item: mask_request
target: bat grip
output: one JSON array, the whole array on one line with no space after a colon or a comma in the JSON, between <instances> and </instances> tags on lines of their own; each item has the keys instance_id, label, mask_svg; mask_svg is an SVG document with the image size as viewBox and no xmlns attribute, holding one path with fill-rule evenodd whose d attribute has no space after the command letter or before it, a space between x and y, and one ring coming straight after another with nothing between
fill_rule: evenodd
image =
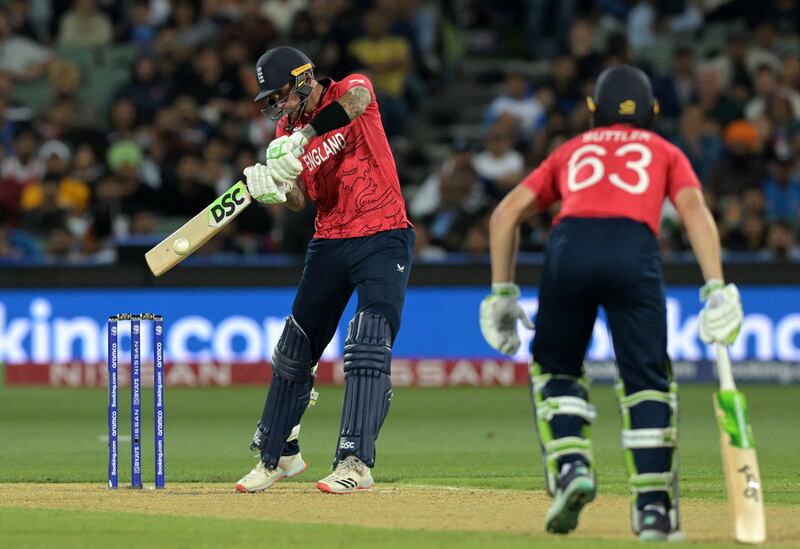
<instances>
[{"instance_id":1,"label":"bat grip","mask_svg":"<svg viewBox=\"0 0 800 549\"><path fill-rule=\"evenodd\" d=\"M717 366L720 386L720 390L736 390L735 382L733 377L731 364L727 346L719 343L716 345L717 357Z\"/></svg>"}]
</instances>

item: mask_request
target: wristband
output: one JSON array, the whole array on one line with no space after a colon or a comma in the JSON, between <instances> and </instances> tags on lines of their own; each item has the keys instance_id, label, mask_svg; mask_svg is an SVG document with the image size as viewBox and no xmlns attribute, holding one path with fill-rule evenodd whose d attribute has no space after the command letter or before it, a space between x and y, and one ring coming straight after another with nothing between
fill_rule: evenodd
<instances>
[{"instance_id":1,"label":"wristband","mask_svg":"<svg viewBox=\"0 0 800 549\"><path fill-rule=\"evenodd\" d=\"M504 282L500 283L492 283L492 294L498 296L519 298L520 294L520 290L518 285L510 282Z\"/></svg>"},{"instance_id":2,"label":"wristband","mask_svg":"<svg viewBox=\"0 0 800 549\"><path fill-rule=\"evenodd\" d=\"M317 135L321 135L345 126L351 122L351 120L342 106L338 101L333 101L319 112L308 124L314 128Z\"/></svg>"},{"instance_id":3,"label":"wristband","mask_svg":"<svg viewBox=\"0 0 800 549\"><path fill-rule=\"evenodd\" d=\"M704 285L700 290L700 300L705 301L710 295L714 290L720 289L725 286L724 280L713 278L712 279L708 279Z\"/></svg>"}]
</instances>

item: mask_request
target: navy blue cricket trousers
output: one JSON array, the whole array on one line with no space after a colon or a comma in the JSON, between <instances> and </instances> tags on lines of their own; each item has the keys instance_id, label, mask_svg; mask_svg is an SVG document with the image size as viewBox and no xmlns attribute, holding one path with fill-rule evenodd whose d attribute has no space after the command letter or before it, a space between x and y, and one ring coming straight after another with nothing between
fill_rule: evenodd
<instances>
[{"instance_id":1,"label":"navy blue cricket trousers","mask_svg":"<svg viewBox=\"0 0 800 549\"><path fill-rule=\"evenodd\" d=\"M364 237L337 239L312 239L307 249L304 268L292 308L292 314L309 339L313 363L317 362L336 331L340 318L354 290L358 295L357 312L370 311L381 313L391 326L393 343L400 328L402 309L411 268L415 239L412 227L385 231Z\"/></svg>"},{"instance_id":2,"label":"navy blue cricket trousers","mask_svg":"<svg viewBox=\"0 0 800 549\"><path fill-rule=\"evenodd\" d=\"M668 391L671 373L667 350L666 316L663 280L657 240L647 225L626 218L566 218L549 235L539 294L539 306L536 321L536 331L531 346L532 355L544 373L581 377L583 370L583 361L591 337L599 305L605 309L620 376L628 394L647 389Z\"/></svg>"}]
</instances>

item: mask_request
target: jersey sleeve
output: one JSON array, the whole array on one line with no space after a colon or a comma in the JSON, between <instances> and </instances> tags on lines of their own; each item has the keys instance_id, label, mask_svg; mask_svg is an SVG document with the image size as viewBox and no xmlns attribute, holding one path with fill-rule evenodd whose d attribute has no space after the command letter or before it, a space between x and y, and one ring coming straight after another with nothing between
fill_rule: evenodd
<instances>
[{"instance_id":1,"label":"jersey sleeve","mask_svg":"<svg viewBox=\"0 0 800 549\"><path fill-rule=\"evenodd\" d=\"M372 97L372 101L375 102L375 95L372 83L365 75L357 73L350 75L339 82L337 86L337 98L339 98L352 88L360 86L369 90Z\"/></svg>"},{"instance_id":2,"label":"jersey sleeve","mask_svg":"<svg viewBox=\"0 0 800 549\"><path fill-rule=\"evenodd\" d=\"M679 191L685 188L690 187L701 189L701 184L687 157L680 149L674 148L668 177L667 188L668 196L674 205L675 199Z\"/></svg>"},{"instance_id":3,"label":"jersey sleeve","mask_svg":"<svg viewBox=\"0 0 800 549\"><path fill-rule=\"evenodd\" d=\"M536 195L536 202L541 210L546 210L555 202L561 198L558 187L556 161L554 155L551 155L524 179L521 183Z\"/></svg>"}]
</instances>

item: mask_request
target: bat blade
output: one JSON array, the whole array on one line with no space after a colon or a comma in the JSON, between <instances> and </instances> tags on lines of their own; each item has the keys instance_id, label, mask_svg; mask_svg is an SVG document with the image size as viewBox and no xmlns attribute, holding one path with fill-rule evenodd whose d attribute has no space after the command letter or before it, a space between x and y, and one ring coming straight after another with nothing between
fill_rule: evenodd
<instances>
[{"instance_id":1,"label":"bat blade","mask_svg":"<svg viewBox=\"0 0 800 549\"><path fill-rule=\"evenodd\" d=\"M754 544L764 542L766 538L766 525L760 471L748 416L746 401L743 393L737 390L721 390L712 396L721 436L721 453L736 542Z\"/></svg>"},{"instance_id":2,"label":"bat blade","mask_svg":"<svg viewBox=\"0 0 800 549\"><path fill-rule=\"evenodd\" d=\"M145 254L146 261L152 273L156 276L160 276L181 262L201 247L229 223L251 203L252 199L243 182L239 181L198 214ZM189 245L187 250L179 254L174 249L174 244L177 239L186 239Z\"/></svg>"}]
</instances>

